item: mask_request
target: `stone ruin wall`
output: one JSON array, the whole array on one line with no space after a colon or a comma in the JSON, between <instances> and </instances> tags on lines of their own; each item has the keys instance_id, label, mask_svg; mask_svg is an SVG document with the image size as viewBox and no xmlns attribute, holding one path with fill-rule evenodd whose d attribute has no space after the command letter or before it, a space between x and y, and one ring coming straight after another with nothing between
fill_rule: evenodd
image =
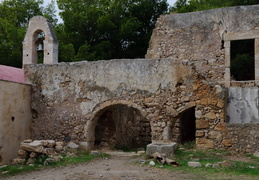
<instances>
[{"instance_id":1,"label":"stone ruin wall","mask_svg":"<svg viewBox=\"0 0 259 180\"><path fill-rule=\"evenodd\" d=\"M257 16L259 6L247 6L245 7L236 7L184 14L174 14L161 16L158 20L151 39L149 48L145 60L132 59L128 60L116 60L92 62L64 63L52 65L25 65L25 71L29 81L32 85L32 103L33 119L32 130L34 139L45 139L83 141L93 146L95 139L95 129L104 114L110 111L114 112L113 117L121 116L121 123L115 123L124 131L116 132L117 140L126 137L125 142L131 142L138 139L134 136L128 137L127 130L144 134L143 139L147 139L146 143L151 136L152 142L162 142L181 141L181 136L183 136L182 123L189 120L184 114L194 108L196 132L195 131L196 146L201 149L213 148L228 149L234 152L252 152L258 149L257 139L259 135L257 128L259 124L232 124L226 122L227 88L225 88L228 63L226 59L229 49L229 44L224 41L234 33L253 31L259 26ZM128 107L134 109L121 114L115 111ZM137 126L145 127L149 123L151 127L140 133ZM132 113L134 117L130 122L122 119ZM113 141L113 137L105 138L106 142Z\"/></svg>"},{"instance_id":2,"label":"stone ruin wall","mask_svg":"<svg viewBox=\"0 0 259 180\"><path fill-rule=\"evenodd\" d=\"M82 141L87 142L92 146L95 139L93 130L101 116L106 110L118 106L125 105L133 108L139 113L146 123L150 123L151 130L152 142L164 142L179 141L181 137L181 128L179 124L181 114L191 108L195 108L196 126L197 130L196 135L196 140L198 148L224 148L222 141L224 138L222 129L224 126L224 108L225 91L219 86L208 82L201 76L197 72L194 67L185 62L177 63L172 59L151 59L147 60L141 59L117 60L91 62L63 63L52 65L25 65L25 71L28 79L32 84L32 96L33 122L32 126L34 139L46 139ZM126 131L119 134L122 136L128 135ZM126 129L131 127L130 124L125 124Z\"/></svg>"},{"instance_id":3,"label":"stone ruin wall","mask_svg":"<svg viewBox=\"0 0 259 180\"><path fill-rule=\"evenodd\" d=\"M255 39L255 70L258 72L257 66L258 62L258 45L259 9L259 5L253 6L246 6L225 8L191 13L163 15L158 19L150 41L150 45L145 58L166 58L171 57L177 59L177 61L183 61L195 64L196 69L206 80L224 86L227 92L229 85L242 87L253 86L258 87L252 82L241 82L235 81L230 83L230 40L245 39ZM258 140L259 135L258 126L258 121L251 123L240 124L240 118L231 123L223 122L224 125L217 129L223 134L215 133L211 133L207 132L208 138L213 136L224 144L226 148L234 152L253 152L259 149ZM258 113L258 101L255 110L253 113ZM201 134L197 127L196 136ZM243 109L240 105L240 110L251 111L248 109ZM222 110L228 106L227 102ZM258 100L258 95L254 97ZM256 75L255 79L258 80Z\"/></svg>"},{"instance_id":4,"label":"stone ruin wall","mask_svg":"<svg viewBox=\"0 0 259 180\"><path fill-rule=\"evenodd\" d=\"M149 48L146 55L146 58L166 58L171 57L176 58L178 62L183 60L193 62L196 66L196 67L208 81L216 81L217 83L224 84L226 79L224 77L226 69L230 66L229 62L226 62L226 55L229 56L229 46L230 48L229 39L237 40L238 37L232 37L235 36L241 36L238 38L257 38L258 34L259 20L258 16L259 12L259 5L255 5L253 6L243 6L233 7L188 13L163 15L158 18L156 25L151 38ZM251 34L251 37L247 36Z\"/></svg>"}]
</instances>

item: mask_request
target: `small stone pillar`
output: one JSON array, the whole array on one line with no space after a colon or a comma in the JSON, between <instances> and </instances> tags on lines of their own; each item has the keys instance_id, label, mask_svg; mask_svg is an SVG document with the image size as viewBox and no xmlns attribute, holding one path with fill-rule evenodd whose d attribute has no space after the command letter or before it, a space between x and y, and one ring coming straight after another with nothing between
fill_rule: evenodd
<instances>
[{"instance_id":1,"label":"small stone pillar","mask_svg":"<svg viewBox=\"0 0 259 180\"><path fill-rule=\"evenodd\" d=\"M149 144L147 145L146 154L151 156L155 153L157 152L161 154L165 154L168 158L169 157L175 152L177 145L177 143L176 143L170 142L172 143L155 143Z\"/></svg>"}]
</instances>

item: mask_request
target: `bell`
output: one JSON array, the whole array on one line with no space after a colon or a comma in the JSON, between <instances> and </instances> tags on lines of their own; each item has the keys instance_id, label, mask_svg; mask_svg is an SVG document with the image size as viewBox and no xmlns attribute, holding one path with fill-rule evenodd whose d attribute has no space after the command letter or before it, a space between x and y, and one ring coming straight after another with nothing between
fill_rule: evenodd
<instances>
[{"instance_id":1,"label":"bell","mask_svg":"<svg viewBox=\"0 0 259 180\"><path fill-rule=\"evenodd\" d=\"M37 49L37 51L43 51L43 44L41 43L39 43Z\"/></svg>"}]
</instances>

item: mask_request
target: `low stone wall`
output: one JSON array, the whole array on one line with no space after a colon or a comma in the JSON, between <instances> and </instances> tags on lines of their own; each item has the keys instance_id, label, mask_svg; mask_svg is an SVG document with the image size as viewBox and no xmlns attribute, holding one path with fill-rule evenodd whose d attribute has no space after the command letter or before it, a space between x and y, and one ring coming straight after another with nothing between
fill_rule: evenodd
<instances>
[{"instance_id":1,"label":"low stone wall","mask_svg":"<svg viewBox=\"0 0 259 180\"><path fill-rule=\"evenodd\" d=\"M25 139L30 138L30 127L32 119L31 108L31 86L29 85L16 83L8 81L4 81L0 80L0 164L9 164L11 160L15 158L21 141Z\"/></svg>"},{"instance_id":2,"label":"low stone wall","mask_svg":"<svg viewBox=\"0 0 259 180\"><path fill-rule=\"evenodd\" d=\"M234 153L253 153L257 151L258 151L259 147L258 141L259 135L259 130L258 132L259 126L259 124L226 124L226 127L227 131L225 131L225 136L224 143L228 150Z\"/></svg>"}]
</instances>

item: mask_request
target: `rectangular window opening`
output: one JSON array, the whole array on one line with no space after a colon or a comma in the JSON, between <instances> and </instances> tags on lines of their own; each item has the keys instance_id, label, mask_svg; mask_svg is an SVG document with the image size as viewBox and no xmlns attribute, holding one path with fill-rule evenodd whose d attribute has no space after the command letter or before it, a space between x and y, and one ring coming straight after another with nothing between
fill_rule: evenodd
<instances>
[{"instance_id":1,"label":"rectangular window opening","mask_svg":"<svg viewBox=\"0 0 259 180\"><path fill-rule=\"evenodd\" d=\"M231 75L231 79L235 81L244 81L255 80L255 41L254 39L250 39L248 40L239 40L231 41L230 50L231 55L230 56L231 62L230 67Z\"/></svg>"}]
</instances>

